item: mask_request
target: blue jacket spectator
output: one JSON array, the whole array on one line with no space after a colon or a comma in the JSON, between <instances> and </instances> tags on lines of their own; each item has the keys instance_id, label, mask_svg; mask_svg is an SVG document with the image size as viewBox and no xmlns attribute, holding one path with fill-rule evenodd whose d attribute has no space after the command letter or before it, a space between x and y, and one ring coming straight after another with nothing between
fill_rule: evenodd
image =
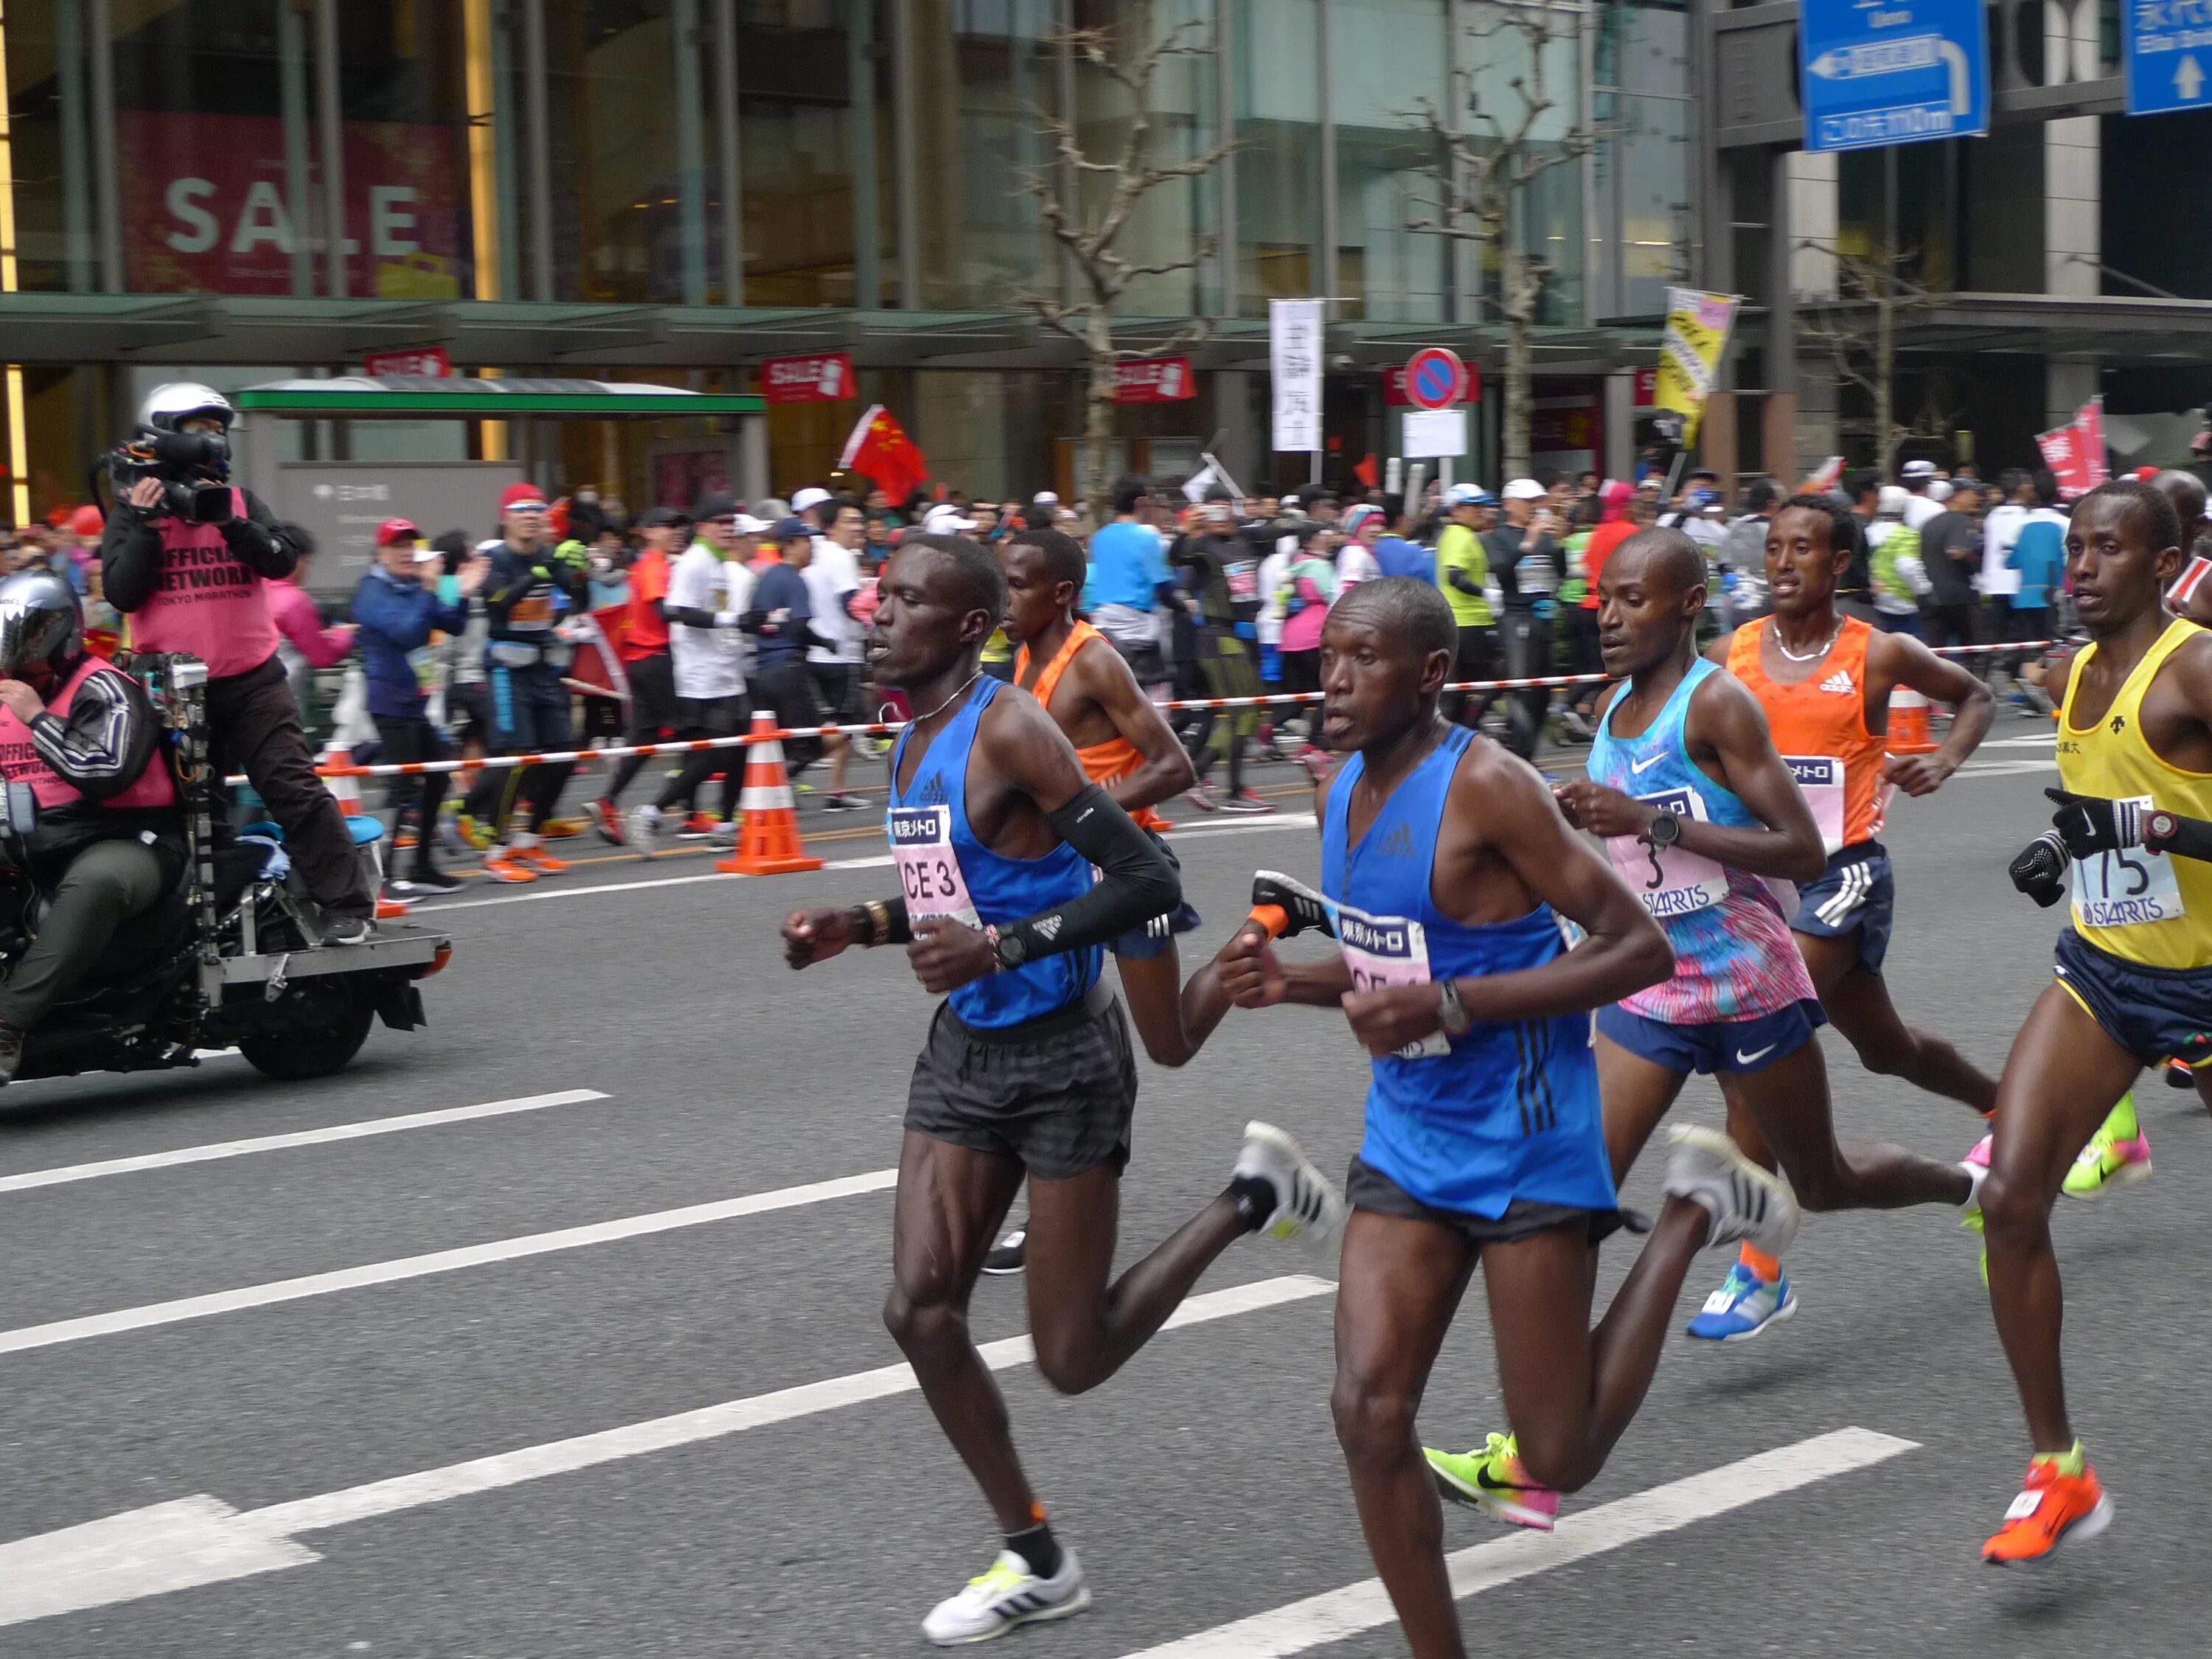
<instances>
[{"instance_id":1,"label":"blue jacket spectator","mask_svg":"<svg viewBox=\"0 0 2212 1659\"><path fill-rule=\"evenodd\" d=\"M357 639L368 684L368 711L373 717L399 718L422 715L428 696L417 677L415 653L426 651L434 630L459 635L467 627L467 604L446 605L431 586L396 575L380 563L363 575L352 598L351 614L359 629Z\"/></svg>"}]
</instances>

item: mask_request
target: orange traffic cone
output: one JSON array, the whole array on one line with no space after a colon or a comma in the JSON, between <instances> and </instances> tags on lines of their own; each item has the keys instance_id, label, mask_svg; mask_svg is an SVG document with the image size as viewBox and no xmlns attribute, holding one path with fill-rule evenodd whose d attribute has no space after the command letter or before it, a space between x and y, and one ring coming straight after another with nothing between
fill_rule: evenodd
<instances>
[{"instance_id":1,"label":"orange traffic cone","mask_svg":"<svg viewBox=\"0 0 2212 1659\"><path fill-rule=\"evenodd\" d=\"M805 872L822 868L825 860L804 853L796 819L795 801L779 740L759 735L776 730L774 716L761 711L753 716L754 742L747 745L744 789L741 797L743 822L738 849L734 856L716 861L715 869L721 873L759 875Z\"/></svg>"},{"instance_id":2,"label":"orange traffic cone","mask_svg":"<svg viewBox=\"0 0 2212 1659\"><path fill-rule=\"evenodd\" d=\"M1934 753L1938 748L1930 733L1929 699L1923 694L1901 685L1893 688L1890 696L1887 750L1890 755L1905 756Z\"/></svg>"}]
</instances>

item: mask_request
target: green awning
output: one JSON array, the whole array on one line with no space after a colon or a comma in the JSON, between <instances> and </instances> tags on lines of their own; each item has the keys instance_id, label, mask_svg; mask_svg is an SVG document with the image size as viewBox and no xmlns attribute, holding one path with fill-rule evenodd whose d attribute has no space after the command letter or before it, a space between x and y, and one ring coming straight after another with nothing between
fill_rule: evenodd
<instances>
[{"instance_id":1,"label":"green awning","mask_svg":"<svg viewBox=\"0 0 2212 1659\"><path fill-rule=\"evenodd\" d=\"M765 410L764 399L754 394L697 392L651 384L517 378L489 380L421 376L377 378L355 377L280 380L246 388L234 398L240 410L301 418L503 418L532 416L614 419L663 419L756 414Z\"/></svg>"}]
</instances>

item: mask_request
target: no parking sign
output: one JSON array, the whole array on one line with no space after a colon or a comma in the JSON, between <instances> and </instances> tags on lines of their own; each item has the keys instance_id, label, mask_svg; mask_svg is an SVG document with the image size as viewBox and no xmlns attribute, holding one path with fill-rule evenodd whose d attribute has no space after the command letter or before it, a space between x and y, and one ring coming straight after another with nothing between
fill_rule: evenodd
<instances>
[{"instance_id":1,"label":"no parking sign","mask_svg":"<svg viewBox=\"0 0 2212 1659\"><path fill-rule=\"evenodd\" d=\"M1448 408L1465 401L1468 388L1468 373L1459 356L1446 347L1430 347L1416 351L1407 363L1404 377L1405 393L1414 406L1426 410Z\"/></svg>"}]
</instances>

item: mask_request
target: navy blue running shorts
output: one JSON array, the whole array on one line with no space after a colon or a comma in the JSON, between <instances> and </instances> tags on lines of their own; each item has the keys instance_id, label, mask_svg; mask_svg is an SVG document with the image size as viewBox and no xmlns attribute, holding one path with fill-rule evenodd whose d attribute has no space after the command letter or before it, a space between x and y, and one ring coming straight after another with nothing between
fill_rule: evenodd
<instances>
[{"instance_id":1,"label":"navy blue running shorts","mask_svg":"<svg viewBox=\"0 0 2212 1659\"><path fill-rule=\"evenodd\" d=\"M1176 909L1115 939L1109 948L1116 957L1140 960L1158 957L1173 948L1175 936L1195 930L1200 924L1200 915L1186 901L1179 901ZM1154 844L1180 872L1179 861L1167 841L1156 831L1146 830Z\"/></svg>"},{"instance_id":2,"label":"navy blue running shorts","mask_svg":"<svg viewBox=\"0 0 2212 1659\"><path fill-rule=\"evenodd\" d=\"M1843 937L1856 932L1859 940L1859 967L1874 975L1881 974L1893 922L1894 881L1889 857L1881 842L1867 842L1845 847L1832 856L1821 878L1799 889L1800 906L1790 924L1794 931L1820 937Z\"/></svg>"},{"instance_id":3,"label":"navy blue running shorts","mask_svg":"<svg viewBox=\"0 0 2212 1659\"><path fill-rule=\"evenodd\" d=\"M1682 1074L1747 1073L1760 1071L1801 1048L1827 1020L1818 1000L1805 998L1771 1013L1742 1020L1677 1024L1652 1020L1613 1005L1598 1011L1597 1030L1626 1051Z\"/></svg>"},{"instance_id":4,"label":"navy blue running shorts","mask_svg":"<svg viewBox=\"0 0 2212 1659\"><path fill-rule=\"evenodd\" d=\"M2054 970L2058 981L2113 1042L2147 1066L2157 1067L2171 1055L2194 1069L2212 1064L2212 969L2179 969L2153 967L2130 962L2087 943L2070 926L2059 934Z\"/></svg>"}]
</instances>

